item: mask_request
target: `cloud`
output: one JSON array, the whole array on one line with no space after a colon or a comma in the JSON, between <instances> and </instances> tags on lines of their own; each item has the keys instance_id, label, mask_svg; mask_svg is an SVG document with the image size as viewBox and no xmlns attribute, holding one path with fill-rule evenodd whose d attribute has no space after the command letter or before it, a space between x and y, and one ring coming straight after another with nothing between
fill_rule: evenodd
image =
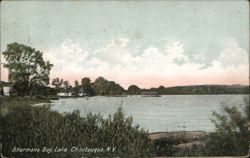
<instances>
[{"instance_id":1,"label":"cloud","mask_svg":"<svg viewBox=\"0 0 250 158\"><path fill-rule=\"evenodd\" d=\"M198 53L192 55L192 59L196 62L198 63L202 63L206 62L207 58L208 60L208 55L207 51L203 51L205 50L201 51Z\"/></svg>"},{"instance_id":2,"label":"cloud","mask_svg":"<svg viewBox=\"0 0 250 158\"><path fill-rule=\"evenodd\" d=\"M44 57L48 60L50 60L53 64L54 65L53 68L54 71L58 72L60 71L65 72L69 71L78 73L82 71L83 71L82 62L86 61L86 60L89 56L89 51L82 49L82 48L79 43L73 42L72 40L68 39L67 39L58 47L49 49L49 50L44 53Z\"/></svg>"},{"instance_id":3,"label":"cloud","mask_svg":"<svg viewBox=\"0 0 250 158\"><path fill-rule=\"evenodd\" d=\"M208 52L201 52L193 57L192 60L187 56L184 48L184 44L179 41L173 41L167 44L166 48L162 49L152 46L140 51L138 50L129 49L130 39L124 37L114 39L102 47L91 50L83 49L80 44L71 40L66 40L57 48L51 49L45 53L47 58L55 65L53 69L52 76L57 77L56 75L62 76L72 81L84 77L89 76L95 78L99 76L103 76L108 79L118 82L125 87L129 86L131 84L137 84L142 87L149 87L162 85L167 86L190 84L219 84L248 83L248 69L247 52L240 48L235 40L231 40L223 42L223 48L218 58L213 60L210 67L206 67L205 69L201 69L205 64L201 62L207 60ZM141 52L136 54L134 51Z\"/></svg>"},{"instance_id":4,"label":"cloud","mask_svg":"<svg viewBox=\"0 0 250 158\"><path fill-rule=\"evenodd\" d=\"M239 65L243 65L248 64L249 60L249 57L246 51L239 47L238 43L232 38L222 41L223 49L220 54L218 61L219 63L220 61L221 65L225 67L229 66L233 66L238 67Z\"/></svg>"},{"instance_id":5,"label":"cloud","mask_svg":"<svg viewBox=\"0 0 250 158\"><path fill-rule=\"evenodd\" d=\"M118 38L120 39L115 41L119 44L117 45L120 45L122 47L126 47L130 41L130 39L125 37L126 38Z\"/></svg>"}]
</instances>

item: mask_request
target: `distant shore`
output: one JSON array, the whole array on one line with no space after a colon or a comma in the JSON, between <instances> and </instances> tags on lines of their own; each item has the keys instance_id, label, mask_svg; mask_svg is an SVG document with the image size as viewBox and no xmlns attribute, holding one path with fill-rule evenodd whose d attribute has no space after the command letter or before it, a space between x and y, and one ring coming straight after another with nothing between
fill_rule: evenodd
<instances>
[{"instance_id":1,"label":"distant shore","mask_svg":"<svg viewBox=\"0 0 250 158\"><path fill-rule=\"evenodd\" d=\"M57 100L61 98L61 99L68 98L80 98L95 97L101 96L104 97L129 97L136 96L145 97L141 95L114 95L116 96L108 95L97 95L93 96L53 96L55 97L51 99L53 100ZM242 94L238 93L232 94L224 93L226 94L217 93L219 94L214 93L214 94L209 93L211 94L164 94L156 96L146 96L146 97L158 97L164 96L177 95L250 95L248 94L244 94L246 93Z\"/></svg>"}]
</instances>

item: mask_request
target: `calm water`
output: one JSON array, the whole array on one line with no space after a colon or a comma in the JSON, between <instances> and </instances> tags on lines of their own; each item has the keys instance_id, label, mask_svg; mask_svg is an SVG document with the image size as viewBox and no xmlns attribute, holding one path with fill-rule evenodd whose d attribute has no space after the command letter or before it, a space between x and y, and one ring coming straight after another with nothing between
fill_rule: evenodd
<instances>
[{"instance_id":1,"label":"calm water","mask_svg":"<svg viewBox=\"0 0 250 158\"><path fill-rule=\"evenodd\" d=\"M92 97L87 100L85 98L67 99L61 99L56 101L52 101L54 106L51 108L60 112L71 112L76 109L80 110L83 116L90 112L95 113L101 112L100 113L107 118L108 114L112 114L116 111L119 106L121 106L126 116L133 116L135 124L139 124L141 128L142 127L149 130L149 132L168 131L192 131L196 130L203 131L213 131L214 127L211 121L212 116L211 115L213 111L220 111L221 106L220 106L222 102L230 105L237 104L241 109L244 105L244 98L250 97L247 95L166 95L168 96L156 97L142 97L138 96L126 97Z\"/></svg>"}]
</instances>

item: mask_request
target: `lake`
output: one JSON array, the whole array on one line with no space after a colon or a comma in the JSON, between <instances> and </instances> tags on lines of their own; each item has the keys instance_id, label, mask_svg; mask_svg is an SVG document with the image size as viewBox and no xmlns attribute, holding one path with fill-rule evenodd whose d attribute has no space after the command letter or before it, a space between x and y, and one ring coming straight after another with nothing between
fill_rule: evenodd
<instances>
[{"instance_id":1,"label":"lake","mask_svg":"<svg viewBox=\"0 0 250 158\"><path fill-rule=\"evenodd\" d=\"M238 107L243 108L245 103L244 99L250 96L248 95L166 95L161 97L142 97L138 96L118 97L107 97L101 96L91 97L87 99L83 98L72 98L62 99L56 100L52 102L52 109L61 112L71 112L76 109L79 109L81 111L81 115L84 116L89 112L96 113L101 113L105 118L110 114L114 114L120 105L121 106L126 116L132 116L134 119L134 125L138 124L145 129L149 130L149 132L170 131L214 131L214 126L211 120L213 111L220 111L222 102L226 104L231 105L237 104Z\"/></svg>"}]
</instances>

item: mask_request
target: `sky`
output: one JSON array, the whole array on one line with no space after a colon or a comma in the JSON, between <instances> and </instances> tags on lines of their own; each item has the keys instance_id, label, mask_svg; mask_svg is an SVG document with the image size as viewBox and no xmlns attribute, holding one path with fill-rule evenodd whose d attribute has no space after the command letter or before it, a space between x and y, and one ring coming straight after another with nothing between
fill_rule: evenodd
<instances>
[{"instance_id":1,"label":"sky","mask_svg":"<svg viewBox=\"0 0 250 158\"><path fill-rule=\"evenodd\" d=\"M249 84L249 6L247 0L229 1L231 0L197 1L193 0L187 1L173 1L169 0L163 1L119 1L112 0L100 1L1 1L1 52L5 50L7 44L14 42L25 44L43 52L44 59L54 64L50 77L53 78L58 77L69 81L73 84L75 80L79 80L84 77L90 77L93 81L99 76L117 82L126 88L130 85L135 84L142 88L157 87L161 85L167 87L185 85L220 84ZM7 69L2 69L2 80L7 80Z\"/></svg>"}]
</instances>

